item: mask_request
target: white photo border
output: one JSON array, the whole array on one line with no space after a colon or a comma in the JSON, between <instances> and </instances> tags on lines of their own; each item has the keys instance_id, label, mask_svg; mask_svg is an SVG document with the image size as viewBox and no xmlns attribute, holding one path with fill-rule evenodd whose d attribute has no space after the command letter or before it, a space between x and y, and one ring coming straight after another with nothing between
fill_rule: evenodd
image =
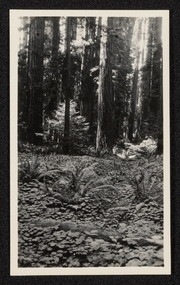
<instances>
[{"instance_id":1,"label":"white photo border","mask_svg":"<svg viewBox=\"0 0 180 285\"><path fill-rule=\"evenodd\" d=\"M10 276L54 275L137 275L167 275L171 274L171 234L170 230L171 226L170 219L170 106L169 102L170 98L169 87L169 10L24 10L9 10L10 18ZM59 17L63 16L80 17L100 16L117 17L162 17L162 31L163 53L163 141L164 147L163 160L164 170L163 168L164 178L164 267L100 267L78 268L19 268L18 265L18 178L18 132L17 130L18 92L18 35L17 22L19 17Z\"/></svg>"}]
</instances>

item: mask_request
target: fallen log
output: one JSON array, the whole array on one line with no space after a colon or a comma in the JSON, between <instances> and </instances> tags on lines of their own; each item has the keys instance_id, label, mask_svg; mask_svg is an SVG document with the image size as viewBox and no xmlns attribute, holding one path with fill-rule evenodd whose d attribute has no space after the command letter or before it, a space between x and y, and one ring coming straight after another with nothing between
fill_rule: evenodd
<instances>
[{"instance_id":1,"label":"fallen log","mask_svg":"<svg viewBox=\"0 0 180 285\"><path fill-rule=\"evenodd\" d=\"M102 228L96 228L93 226L85 225L81 225L71 222L61 222L60 220L46 219L38 219L38 220L31 221L30 226L41 227L54 227L58 226L59 230L76 232L80 232L88 236L93 238L102 239L109 242L119 242L126 245L133 246L148 246L150 245L160 247L158 248L163 247L163 240L152 239L146 238L126 238L123 236L117 231L110 229L103 230Z\"/></svg>"},{"instance_id":2,"label":"fallen log","mask_svg":"<svg viewBox=\"0 0 180 285\"><path fill-rule=\"evenodd\" d=\"M41 219L37 219L39 220L35 220L30 223L30 226L41 227L54 227L58 226L59 230L77 232L79 232L83 233L88 236L95 238L104 239L104 240L112 242L113 239L118 238L119 240L120 236L119 237L120 233L113 230L103 230L100 228L96 228L95 230L94 226L76 224L72 222L62 222L58 220L48 219L45 220Z\"/></svg>"}]
</instances>

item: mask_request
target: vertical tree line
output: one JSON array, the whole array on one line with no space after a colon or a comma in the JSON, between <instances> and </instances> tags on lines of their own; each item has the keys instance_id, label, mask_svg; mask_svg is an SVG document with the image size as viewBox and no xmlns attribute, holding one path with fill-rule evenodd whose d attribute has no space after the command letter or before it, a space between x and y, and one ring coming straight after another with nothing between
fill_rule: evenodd
<instances>
[{"instance_id":1,"label":"vertical tree line","mask_svg":"<svg viewBox=\"0 0 180 285\"><path fill-rule=\"evenodd\" d=\"M71 127L71 102L76 102L79 115L85 118L89 128L87 132L90 136L91 143L95 144L98 153L105 148L112 149L114 144L119 140L139 141L147 136L152 136L158 140L159 151L162 152L162 102L163 98L162 81L162 72L163 64L162 59L161 18L114 18L100 17L72 18L54 17L50 18L35 17L21 19L21 43L19 53L19 64L18 68L19 78L18 90L19 94L19 138L35 144L41 144L45 141L44 137L47 120L57 119L54 112L64 105L63 137L61 141L63 145L63 151L68 153L73 131Z\"/></svg>"},{"instance_id":2,"label":"vertical tree line","mask_svg":"<svg viewBox=\"0 0 180 285\"><path fill-rule=\"evenodd\" d=\"M28 106L27 113L28 113L27 117L28 121L28 139L35 144L42 144L42 134L43 112L43 61L44 39L44 18L40 17L35 18L31 18L30 27L29 38L28 61Z\"/></svg>"},{"instance_id":3,"label":"vertical tree line","mask_svg":"<svg viewBox=\"0 0 180 285\"><path fill-rule=\"evenodd\" d=\"M68 152L68 141L67 141L69 137L70 119L70 107L71 89L71 66L70 51L71 33L71 21L70 17L67 17L66 22L66 45L65 50L64 69L64 76L66 80L65 82L66 82L64 90L65 90L65 112L64 131L64 152Z\"/></svg>"}]
</instances>

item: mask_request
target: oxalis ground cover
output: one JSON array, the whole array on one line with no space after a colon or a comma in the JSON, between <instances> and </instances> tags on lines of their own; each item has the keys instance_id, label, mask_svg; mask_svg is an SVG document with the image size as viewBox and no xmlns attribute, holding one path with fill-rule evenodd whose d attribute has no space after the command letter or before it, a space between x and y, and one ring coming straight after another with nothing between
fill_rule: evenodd
<instances>
[{"instance_id":1,"label":"oxalis ground cover","mask_svg":"<svg viewBox=\"0 0 180 285\"><path fill-rule=\"evenodd\" d=\"M128 161L112 156L101 158L86 156L69 156L53 154L38 157L32 154L19 153L19 181L18 204L19 258L18 259L19 267L87 267L110 266L163 266L163 190L162 157L152 156L148 159L140 158L134 161Z\"/></svg>"}]
</instances>

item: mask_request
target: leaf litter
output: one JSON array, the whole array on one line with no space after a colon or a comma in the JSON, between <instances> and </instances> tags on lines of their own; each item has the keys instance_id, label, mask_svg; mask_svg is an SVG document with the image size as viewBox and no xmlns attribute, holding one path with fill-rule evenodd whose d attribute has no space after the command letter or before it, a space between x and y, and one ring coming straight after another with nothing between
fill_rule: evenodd
<instances>
[{"instance_id":1,"label":"leaf litter","mask_svg":"<svg viewBox=\"0 0 180 285\"><path fill-rule=\"evenodd\" d=\"M48 165L49 169L58 167L71 170L73 174L68 173L61 176L56 172L53 177L46 175L46 181L39 181L34 177L30 180L27 172L28 179L23 183L19 179L18 212L19 256L18 261L19 267L81 267L114 266L163 266L163 221L162 188L162 161L154 156L151 160L151 164L148 168L156 179L151 190L142 201L136 199L135 185L132 178L139 173L144 165L143 160L126 162L114 157L106 159L85 156L81 157L77 156L51 155L39 156L40 165ZM20 163L34 160L31 154L20 154L19 159ZM66 195L66 199L62 199Z\"/></svg>"}]
</instances>

